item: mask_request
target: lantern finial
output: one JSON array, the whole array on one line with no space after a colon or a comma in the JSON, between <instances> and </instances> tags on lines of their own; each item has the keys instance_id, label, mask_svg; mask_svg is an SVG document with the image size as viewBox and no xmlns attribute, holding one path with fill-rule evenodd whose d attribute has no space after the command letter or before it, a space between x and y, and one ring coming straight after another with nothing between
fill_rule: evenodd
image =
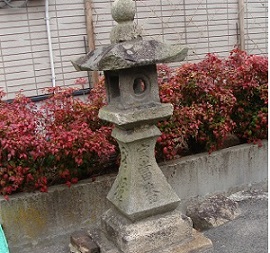
<instances>
[{"instance_id":1,"label":"lantern finial","mask_svg":"<svg viewBox=\"0 0 270 253\"><path fill-rule=\"evenodd\" d=\"M135 2L132 0L115 0L112 6L112 16L114 20L118 23L112 30L110 36L111 43L117 43L135 39L141 38L141 28L137 26L138 25L134 23L134 19L136 11Z\"/></svg>"}]
</instances>

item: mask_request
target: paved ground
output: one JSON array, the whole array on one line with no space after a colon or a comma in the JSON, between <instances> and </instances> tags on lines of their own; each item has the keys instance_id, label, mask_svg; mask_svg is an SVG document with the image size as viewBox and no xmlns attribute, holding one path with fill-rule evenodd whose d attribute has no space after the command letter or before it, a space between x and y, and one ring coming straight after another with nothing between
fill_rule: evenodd
<instances>
[{"instance_id":1,"label":"paved ground","mask_svg":"<svg viewBox=\"0 0 270 253\"><path fill-rule=\"evenodd\" d=\"M249 194L249 193L242 195L242 200L240 194L235 197L240 197L239 206L241 210L241 215L236 219L221 226L217 228L211 229L203 233L212 240L214 247L216 253L267 253L268 251L268 198L266 193L260 192L254 192L256 193Z\"/></svg>"},{"instance_id":2,"label":"paved ground","mask_svg":"<svg viewBox=\"0 0 270 253\"><path fill-rule=\"evenodd\" d=\"M214 245L215 253L268 253L268 195L266 192L256 190L252 192L242 192L232 195L231 198L238 201L241 211L241 215L236 219L217 228L211 229L203 233L211 239ZM46 245L42 245L42 247L36 247L32 249L23 249L20 253L28 252L39 253L69 253L68 247L69 239L69 235L60 238L56 238Z\"/></svg>"}]
</instances>

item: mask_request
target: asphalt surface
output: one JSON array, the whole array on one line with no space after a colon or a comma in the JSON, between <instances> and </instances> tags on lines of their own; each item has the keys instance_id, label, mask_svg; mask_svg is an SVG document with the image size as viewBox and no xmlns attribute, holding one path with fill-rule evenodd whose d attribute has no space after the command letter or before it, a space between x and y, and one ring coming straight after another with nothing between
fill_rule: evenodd
<instances>
[{"instance_id":1,"label":"asphalt surface","mask_svg":"<svg viewBox=\"0 0 270 253\"><path fill-rule=\"evenodd\" d=\"M251 193L247 193L243 194L243 199L238 202L241 213L236 219L216 228L213 228L205 232L204 231L204 235L209 238L212 242L214 246L214 253L268 253L268 198L267 193L263 192L256 192Z\"/></svg>"},{"instance_id":2,"label":"asphalt surface","mask_svg":"<svg viewBox=\"0 0 270 253\"><path fill-rule=\"evenodd\" d=\"M208 230L204 232L205 236L212 240L214 247L214 253L268 253L268 193L261 190L254 190L251 192L240 192L229 197L238 202L241 210L241 215L234 220L227 223L219 227ZM68 243L69 244L69 234L61 237L58 237L42 245L33 247L32 249L22 249L20 253L32 252L35 253L69 253Z\"/></svg>"}]
</instances>

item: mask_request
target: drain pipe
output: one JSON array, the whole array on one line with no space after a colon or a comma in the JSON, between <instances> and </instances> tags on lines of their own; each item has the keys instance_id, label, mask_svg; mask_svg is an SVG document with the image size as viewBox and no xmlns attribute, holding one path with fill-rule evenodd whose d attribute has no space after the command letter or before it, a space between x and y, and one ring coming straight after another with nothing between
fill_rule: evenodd
<instances>
[{"instance_id":1,"label":"drain pipe","mask_svg":"<svg viewBox=\"0 0 270 253\"><path fill-rule=\"evenodd\" d=\"M55 72L53 56L52 42L51 37L50 23L49 10L49 0L46 0L45 3L45 17L47 32L48 41L49 51L50 64L51 72L51 76L52 86L55 87L56 85L56 81Z\"/></svg>"}]
</instances>

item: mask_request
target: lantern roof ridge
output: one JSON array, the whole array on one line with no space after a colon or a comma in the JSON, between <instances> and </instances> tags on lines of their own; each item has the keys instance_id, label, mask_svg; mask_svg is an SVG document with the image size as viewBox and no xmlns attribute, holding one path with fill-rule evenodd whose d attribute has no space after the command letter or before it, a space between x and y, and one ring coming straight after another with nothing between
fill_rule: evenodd
<instances>
[{"instance_id":1,"label":"lantern roof ridge","mask_svg":"<svg viewBox=\"0 0 270 253\"><path fill-rule=\"evenodd\" d=\"M76 70L81 71L98 71L115 70L136 67L156 64L161 63L180 62L184 60L188 52L188 48L177 45L170 45L154 40L142 40L138 39L136 40L132 40L110 45L105 47L98 48L90 52L86 55L81 57L75 61L72 62Z\"/></svg>"}]
</instances>

